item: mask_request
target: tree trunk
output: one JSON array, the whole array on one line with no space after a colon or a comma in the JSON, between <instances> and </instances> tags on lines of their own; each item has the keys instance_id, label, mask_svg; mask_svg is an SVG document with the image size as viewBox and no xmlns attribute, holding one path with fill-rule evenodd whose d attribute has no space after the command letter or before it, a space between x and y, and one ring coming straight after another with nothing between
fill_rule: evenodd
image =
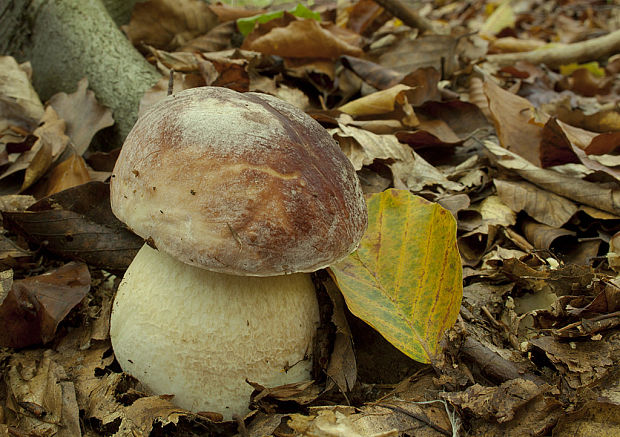
<instances>
[{"instance_id":1,"label":"tree trunk","mask_svg":"<svg viewBox=\"0 0 620 437\"><path fill-rule=\"evenodd\" d=\"M79 80L86 76L92 89L101 103L113 110L115 125L108 139L108 148L120 145L136 120L140 98L160 77L159 73L138 53L118 28L100 0L0 0L0 53L12 55L21 62L31 61L33 69L33 83L42 100L46 100L58 91L73 92ZM116 14L117 20L122 20L125 12ZM119 1L105 0L111 5Z\"/></svg>"}]
</instances>

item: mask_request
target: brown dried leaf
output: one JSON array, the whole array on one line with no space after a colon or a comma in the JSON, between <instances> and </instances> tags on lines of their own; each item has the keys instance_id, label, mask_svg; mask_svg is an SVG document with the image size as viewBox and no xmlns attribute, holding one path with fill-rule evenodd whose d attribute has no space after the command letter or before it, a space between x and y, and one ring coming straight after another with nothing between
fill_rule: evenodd
<instances>
[{"instance_id":1,"label":"brown dried leaf","mask_svg":"<svg viewBox=\"0 0 620 437\"><path fill-rule=\"evenodd\" d=\"M342 55L358 56L362 54L361 49L355 45L357 35L343 29L321 23L312 19L294 19L284 27L274 27L260 36L255 36L263 32L260 25L245 39L242 48L257 51L262 53L294 58L318 58L335 60Z\"/></svg>"},{"instance_id":2,"label":"brown dried leaf","mask_svg":"<svg viewBox=\"0 0 620 437\"><path fill-rule=\"evenodd\" d=\"M613 339L584 342L567 343L557 340L550 336L542 336L542 337L530 339L530 344L544 352L547 357L561 374L568 385L574 389L586 384L590 383L603 376L607 370L612 368L615 364L613 357L614 350Z\"/></svg>"},{"instance_id":3,"label":"brown dried leaf","mask_svg":"<svg viewBox=\"0 0 620 437\"><path fill-rule=\"evenodd\" d=\"M142 239L129 231L112 213L109 203L109 185L99 182L89 182L40 200L25 212L4 213L5 224L15 231L23 235L30 241L36 244L45 244L46 249L60 256L83 261L90 265L110 270L125 270L143 243Z\"/></svg>"},{"instance_id":4,"label":"brown dried leaf","mask_svg":"<svg viewBox=\"0 0 620 437\"><path fill-rule=\"evenodd\" d=\"M93 91L88 90L88 80L85 77L78 82L77 89L74 93L70 94L62 92L56 94L50 98L49 103L55 110L60 118L66 122L66 133L71 139L74 147L79 155L83 155L88 148L93 137L99 130L113 125L114 121L111 110L99 104Z\"/></svg>"},{"instance_id":5,"label":"brown dried leaf","mask_svg":"<svg viewBox=\"0 0 620 437\"><path fill-rule=\"evenodd\" d=\"M457 40L453 36L431 34L413 38L408 32L400 34L396 42L388 47L383 47L368 51L369 59L383 66L405 74L412 72L419 68L426 67L432 67L439 71L443 71L443 78L449 77L459 67L455 54Z\"/></svg>"},{"instance_id":6,"label":"brown dried leaf","mask_svg":"<svg viewBox=\"0 0 620 437\"><path fill-rule=\"evenodd\" d=\"M270 388L262 386L261 384L246 380L246 382L254 388L254 392L251 397L251 402L255 403L268 400L273 400L285 402L295 402L301 405L305 405L315 400L320 394L322 390L314 381L306 381L288 384Z\"/></svg>"},{"instance_id":7,"label":"brown dried leaf","mask_svg":"<svg viewBox=\"0 0 620 437\"><path fill-rule=\"evenodd\" d=\"M67 159L59 164L50 171L48 175L46 197L64 190L70 188L89 182L91 179L87 168L83 158L77 154L73 154Z\"/></svg>"},{"instance_id":8,"label":"brown dried leaf","mask_svg":"<svg viewBox=\"0 0 620 437\"><path fill-rule=\"evenodd\" d=\"M212 12L217 16L218 20L222 23L229 21L235 21L240 18L249 17L265 13L265 9L258 9L242 7L236 7L219 3L221 4L211 4L209 7Z\"/></svg>"},{"instance_id":9,"label":"brown dried leaf","mask_svg":"<svg viewBox=\"0 0 620 437\"><path fill-rule=\"evenodd\" d=\"M500 167L513 171L525 179L541 188L575 201L609 212L615 215L620 215L620 189L610 188L594 183L582 180L553 171L537 167L516 154L511 152L492 141L485 141L484 145L495 157Z\"/></svg>"},{"instance_id":10,"label":"brown dried leaf","mask_svg":"<svg viewBox=\"0 0 620 437\"><path fill-rule=\"evenodd\" d=\"M548 250L556 243L558 239L569 236L574 237L576 233L565 229L542 224L531 220L525 220L523 224L523 232L527 240L538 250Z\"/></svg>"},{"instance_id":11,"label":"brown dried leaf","mask_svg":"<svg viewBox=\"0 0 620 437\"><path fill-rule=\"evenodd\" d=\"M3 235L0 235L0 261L7 261L11 259L15 259L26 258L30 257L34 254L30 251L20 247L12 240Z\"/></svg>"},{"instance_id":12,"label":"brown dried leaf","mask_svg":"<svg viewBox=\"0 0 620 437\"><path fill-rule=\"evenodd\" d=\"M542 126L534 120L535 109L529 101L503 89L488 79L484 84L484 90L489 102L489 108L501 145L507 149L536 165L540 167L539 146L542 136Z\"/></svg>"},{"instance_id":13,"label":"brown dried leaf","mask_svg":"<svg viewBox=\"0 0 620 437\"><path fill-rule=\"evenodd\" d=\"M35 344L46 343L53 338L58 325L66 316L86 295L90 288L90 275L86 264L70 263L54 271L41 275L14 281L10 290L0 306L0 320L5 328L0 334L0 345L7 347L21 348Z\"/></svg>"},{"instance_id":14,"label":"brown dried leaf","mask_svg":"<svg viewBox=\"0 0 620 437\"><path fill-rule=\"evenodd\" d=\"M5 423L22 433L29 435L52 435L60 437L70 437L81 436L79 409L76 400L75 389L72 382L68 380L65 369L53 359L51 350L43 351L39 349L26 352L20 355L13 355L9 363L6 378L6 387L8 394Z\"/></svg>"},{"instance_id":15,"label":"brown dried leaf","mask_svg":"<svg viewBox=\"0 0 620 437\"><path fill-rule=\"evenodd\" d=\"M198 0L152 0L144 2L139 2L135 5L129 25L122 28L134 46L150 45L160 49L171 50L183 45L198 36L205 33L218 24L218 18L211 10L208 3Z\"/></svg>"},{"instance_id":16,"label":"brown dried leaf","mask_svg":"<svg viewBox=\"0 0 620 437\"><path fill-rule=\"evenodd\" d=\"M344 55L340 59L344 67L349 69L352 71L368 84L380 90L388 89L400 83L404 76L403 74L370 61L352 56Z\"/></svg>"},{"instance_id":17,"label":"brown dried leaf","mask_svg":"<svg viewBox=\"0 0 620 437\"><path fill-rule=\"evenodd\" d=\"M620 405L616 403L594 400L588 403L578 410L560 417L557 425L554 429L554 435L563 435L575 437L587 437L599 435L620 435Z\"/></svg>"},{"instance_id":18,"label":"brown dried leaf","mask_svg":"<svg viewBox=\"0 0 620 437\"><path fill-rule=\"evenodd\" d=\"M350 391L354 386L357 379L357 366L353 344L353 337L345 315L345 303L342 295L331 280L326 285L327 291L332 301L333 307L332 321L336 327L336 335L332 352L327 370L328 379L326 385L325 391L330 390L335 384L341 392L345 393Z\"/></svg>"},{"instance_id":19,"label":"brown dried leaf","mask_svg":"<svg viewBox=\"0 0 620 437\"><path fill-rule=\"evenodd\" d=\"M63 120L59 119L55 111L48 105L40 122L41 125L32 133L37 139L32 148L22 153L17 159L0 177L1 180L19 171L26 170L21 189L23 191L43 176L53 161L61 155L69 142L69 137L64 134L65 124Z\"/></svg>"},{"instance_id":20,"label":"brown dried leaf","mask_svg":"<svg viewBox=\"0 0 620 437\"><path fill-rule=\"evenodd\" d=\"M486 418L493 418L500 423L507 422L513 419L515 415L515 411L538 396L550 390L550 386L545 384L539 385L532 381L521 379L514 379L503 383L497 387L485 387L478 384L473 385L463 392L448 394L444 395L451 403L469 411L476 416Z\"/></svg>"},{"instance_id":21,"label":"brown dried leaf","mask_svg":"<svg viewBox=\"0 0 620 437\"><path fill-rule=\"evenodd\" d=\"M197 37L187 42L178 49L179 51L195 53L200 52L215 52L232 48L231 40L237 31L237 26L235 21L226 21L214 27L205 34ZM210 7L213 8L214 4Z\"/></svg>"},{"instance_id":22,"label":"brown dried leaf","mask_svg":"<svg viewBox=\"0 0 620 437\"><path fill-rule=\"evenodd\" d=\"M376 160L386 160L394 178L395 185L408 188L413 191L421 191L425 186L439 185L454 191L460 191L464 188L461 184L448 180L442 173L419 156L408 146L399 142L394 135L378 135L368 131L345 124L347 117L342 117L338 128L328 130L338 140L343 151L349 158L358 171L365 165L370 165Z\"/></svg>"},{"instance_id":23,"label":"brown dried leaf","mask_svg":"<svg viewBox=\"0 0 620 437\"><path fill-rule=\"evenodd\" d=\"M577 206L572 202L564 197L560 196L548 191L541 189L530 183L522 181L510 181L498 179L494 179L494 184L497 190L498 195L502 200L506 204L515 212L525 211L531 217L539 222L554 227L560 227L567 223L570 219L578 210Z\"/></svg>"},{"instance_id":24,"label":"brown dried leaf","mask_svg":"<svg viewBox=\"0 0 620 437\"><path fill-rule=\"evenodd\" d=\"M10 56L0 56L0 120L5 120L13 124L20 126L28 131L34 128L43 116L44 112L44 108L36 92L30 82L30 69L29 64L25 65L18 65L14 58Z\"/></svg>"},{"instance_id":25,"label":"brown dried leaf","mask_svg":"<svg viewBox=\"0 0 620 437\"><path fill-rule=\"evenodd\" d=\"M390 18L390 14L386 12L384 8L380 6L375 2L371 0L361 0L356 2L351 6L346 26L349 29L361 35L369 36L388 20Z\"/></svg>"}]
</instances>

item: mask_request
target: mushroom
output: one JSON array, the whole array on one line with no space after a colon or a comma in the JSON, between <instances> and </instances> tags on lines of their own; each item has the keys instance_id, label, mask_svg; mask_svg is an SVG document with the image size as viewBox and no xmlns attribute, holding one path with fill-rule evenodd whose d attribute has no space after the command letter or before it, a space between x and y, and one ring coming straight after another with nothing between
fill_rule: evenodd
<instances>
[{"instance_id":1,"label":"mushroom","mask_svg":"<svg viewBox=\"0 0 620 437\"><path fill-rule=\"evenodd\" d=\"M319 320L315 290L309 273L343 258L356 248L367 226L367 213L361 187L351 164L328 133L318 123L297 108L274 97L255 93L240 93L219 87L200 87L173 94L154 105L140 117L124 143L111 180L111 206L116 216L147 242L124 274L112 308L110 335L115 355L123 370L134 376L156 394L172 394L174 404L192 411L219 411L226 419L247 413L252 388L245 379L271 387L310 379L312 343Z\"/></svg>"}]
</instances>

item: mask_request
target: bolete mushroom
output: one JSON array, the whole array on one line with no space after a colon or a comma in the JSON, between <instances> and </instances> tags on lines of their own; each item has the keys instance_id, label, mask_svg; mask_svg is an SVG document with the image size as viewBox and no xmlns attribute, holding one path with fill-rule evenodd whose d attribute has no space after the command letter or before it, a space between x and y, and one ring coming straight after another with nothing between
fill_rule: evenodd
<instances>
[{"instance_id":1,"label":"bolete mushroom","mask_svg":"<svg viewBox=\"0 0 620 437\"><path fill-rule=\"evenodd\" d=\"M218 411L226 418L247 412L251 388L245 379L272 386L310 379L312 342L319 320L315 290L309 274L348 255L358 245L367 225L367 212L360 185L352 165L326 131L302 111L274 97L255 93L240 93L219 87L200 87L173 94L151 107L137 122L122 147L111 181L111 206L117 217L147 241L128 269L120 285L112 309L110 334L115 355L121 366L157 394L174 394L173 403L193 411Z\"/></svg>"}]
</instances>

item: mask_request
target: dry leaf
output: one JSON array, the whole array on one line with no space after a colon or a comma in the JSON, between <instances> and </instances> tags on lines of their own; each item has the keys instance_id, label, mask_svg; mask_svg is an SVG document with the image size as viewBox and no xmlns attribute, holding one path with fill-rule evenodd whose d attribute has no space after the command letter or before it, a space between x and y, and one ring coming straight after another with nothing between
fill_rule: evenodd
<instances>
[{"instance_id":1,"label":"dry leaf","mask_svg":"<svg viewBox=\"0 0 620 437\"><path fill-rule=\"evenodd\" d=\"M78 82L76 91L73 94L61 93L56 94L50 98L49 103L57 113L59 117L65 121L66 125L66 134L71 138L74 148L79 155L83 155L88 148L93 137L99 130L113 125L114 123L111 110L100 105L97 101L93 91L88 90L88 80L84 78Z\"/></svg>"},{"instance_id":2,"label":"dry leaf","mask_svg":"<svg viewBox=\"0 0 620 437\"><path fill-rule=\"evenodd\" d=\"M59 164L50 171L48 175L47 188L46 196L48 196L69 188L86 183L90 181L90 176L88 170L82 157L76 154L73 154L67 159Z\"/></svg>"},{"instance_id":3,"label":"dry leaf","mask_svg":"<svg viewBox=\"0 0 620 437\"><path fill-rule=\"evenodd\" d=\"M35 127L44 114L44 108L36 92L30 82L29 67L23 67L17 64L14 58L10 56L0 56L0 120L6 120L11 123L17 124L29 131Z\"/></svg>"},{"instance_id":4,"label":"dry leaf","mask_svg":"<svg viewBox=\"0 0 620 437\"><path fill-rule=\"evenodd\" d=\"M143 243L142 239L129 231L112 213L109 201L109 185L99 182L90 182L63 191L39 201L24 212L3 213L5 225L34 243L39 244L45 243L47 250L60 256L83 261L90 265L111 270L125 270L132 260Z\"/></svg>"},{"instance_id":5,"label":"dry leaf","mask_svg":"<svg viewBox=\"0 0 620 437\"><path fill-rule=\"evenodd\" d=\"M70 263L54 271L41 275L14 281L11 288L0 306L0 320L5 328L0 333L0 345L7 347L21 348L35 344L47 343L53 338L59 323L63 320L73 307L79 303L90 289L90 275L86 264Z\"/></svg>"},{"instance_id":6,"label":"dry leaf","mask_svg":"<svg viewBox=\"0 0 620 437\"><path fill-rule=\"evenodd\" d=\"M260 32L261 24L245 39L243 49L258 51L262 53L294 58L311 58L336 59L342 55L360 56L362 52L357 46L347 41L348 37L344 30L337 31L332 27L325 26L313 19L297 19L292 21L285 27L275 27L260 37L252 37L256 32Z\"/></svg>"},{"instance_id":7,"label":"dry leaf","mask_svg":"<svg viewBox=\"0 0 620 437\"><path fill-rule=\"evenodd\" d=\"M211 10L208 3L198 0L152 0L136 3L129 26L122 26L130 41L136 46L147 44L160 49L169 50L177 48L198 36L205 33L218 24L218 18Z\"/></svg>"},{"instance_id":8,"label":"dry leaf","mask_svg":"<svg viewBox=\"0 0 620 437\"><path fill-rule=\"evenodd\" d=\"M577 206L571 201L566 198L545 190L541 189L530 183L523 181L512 181L496 179L493 182L497 190L498 195L502 200L506 204L515 212L526 211L529 216L542 223L555 227L560 227L567 223L570 219L578 210Z\"/></svg>"}]
</instances>

